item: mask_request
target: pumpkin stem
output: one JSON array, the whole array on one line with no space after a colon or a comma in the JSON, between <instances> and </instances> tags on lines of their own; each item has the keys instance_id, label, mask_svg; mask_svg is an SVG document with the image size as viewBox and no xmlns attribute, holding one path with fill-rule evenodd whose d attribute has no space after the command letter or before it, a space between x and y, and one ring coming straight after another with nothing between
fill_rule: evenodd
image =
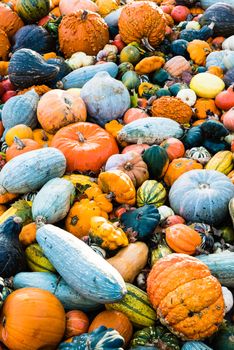
<instances>
[{"instance_id":1,"label":"pumpkin stem","mask_svg":"<svg viewBox=\"0 0 234 350\"><path fill-rule=\"evenodd\" d=\"M133 164L130 162L128 162L124 165L124 169L127 171L129 171L133 169Z\"/></svg>"},{"instance_id":2,"label":"pumpkin stem","mask_svg":"<svg viewBox=\"0 0 234 350\"><path fill-rule=\"evenodd\" d=\"M14 281L13 277L8 278L4 279L4 286L9 288L12 289L13 289L13 279Z\"/></svg>"},{"instance_id":3,"label":"pumpkin stem","mask_svg":"<svg viewBox=\"0 0 234 350\"><path fill-rule=\"evenodd\" d=\"M46 222L45 218L42 216L37 216L35 221L37 229L38 229L43 226Z\"/></svg>"},{"instance_id":4,"label":"pumpkin stem","mask_svg":"<svg viewBox=\"0 0 234 350\"><path fill-rule=\"evenodd\" d=\"M214 21L213 23L212 21L208 27L211 29L213 29L215 25Z\"/></svg>"},{"instance_id":5,"label":"pumpkin stem","mask_svg":"<svg viewBox=\"0 0 234 350\"><path fill-rule=\"evenodd\" d=\"M154 50L154 49L149 43L148 38L145 37L141 39L142 43L149 51L153 52Z\"/></svg>"},{"instance_id":6,"label":"pumpkin stem","mask_svg":"<svg viewBox=\"0 0 234 350\"><path fill-rule=\"evenodd\" d=\"M63 89L63 82L62 81L58 81L56 84L56 88L61 89Z\"/></svg>"},{"instance_id":7,"label":"pumpkin stem","mask_svg":"<svg viewBox=\"0 0 234 350\"><path fill-rule=\"evenodd\" d=\"M42 132L42 140L44 141L48 141L49 139L45 131L43 129Z\"/></svg>"},{"instance_id":8,"label":"pumpkin stem","mask_svg":"<svg viewBox=\"0 0 234 350\"><path fill-rule=\"evenodd\" d=\"M76 214L75 216L71 218L71 220L70 224L74 226L76 225L79 220Z\"/></svg>"},{"instance_id":9,"label":"pumpkin stem","mask_svg":"<svg viewBox=\"0 0 234 350\"><path fill-rule=\"evenodd\" d=\"M0 187L0 195L5 195L3 194L7 193L7 191L1 184Z\"/></svg>"},{"instance_id":10,"label":"pumpkin stem","mask_svg":"<svg viewBox=\"0 0 234 350\"><path fill-rule=\"evenodd\" d=\"M17 148L16 146L17 150L23 150L26 146L22 141L21 139L16 136L14 138L14 142L17 146Z\"/></svg>"},{"instance_id":11,"label":"pumpkin stem","mask_svg":"<svg viewBox=\"0 0 234 350\"><path fill-rule=\"evenodd\" d=\"M85 20L87 18L88 12L87 10L84 10L81 16L81 20Z\"/></svg>"},{"instance_id":12,"label":"pumpkin stem","mask_svg":"<svg viewBox=\"0 0 234 350\"><path fill-rule=\"evenodd\" d=\"M78 136L78 140L80 143L84 143L85 141L84 135L80 132L78 130L77 134Z\"/></svg>"}]
</instances>

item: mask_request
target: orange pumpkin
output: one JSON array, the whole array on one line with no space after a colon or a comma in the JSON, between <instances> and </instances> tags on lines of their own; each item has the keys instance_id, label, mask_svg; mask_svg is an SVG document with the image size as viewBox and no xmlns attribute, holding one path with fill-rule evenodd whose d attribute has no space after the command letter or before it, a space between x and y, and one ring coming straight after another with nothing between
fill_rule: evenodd
<instances>
[{"instance_id":1,"label":"orange pumpkin","mask_svg":"<svg viewBox=\"0 0 234 350\"><path fill-rule=\"evenodd\" d=\"M217 279L211 275L209 268L202 262L195 258L184 254L171 254L158 260L153 266L147 280L147 292L149 299L159 318L162 324L166 325L172 332L180 337L184 340L199 340L210 336L217 331L223 320L224 314L224 302L221 285Z\"/></svg>"},{"instance_id":2,"label":"orange pumpkin","mask_svg":"<svg viewBox=\"0 0 234 350\"><path fill-rule=\"evenodd\" d=\"M73 13L78 10L82 9L83 10L87 10L95 12L98 12L98 7L93 1L89 0L68 0L70 1L64 0L60 0L59 4L59 8L61 13L61 15L67 15Z\"/></svg>"},{"instance_id":3,"label":"orange pumpkin","mask_svg":"<svg viewBox=\"0 0 234 350\"><path fill-rule=\"evenodd\" d=\"M54 135L47 133L45 130L41 129L37 129L33 130L33 139L42 147L50 147L52 140Z\"/></svg>"},{"instance_id":4,"label":"orange pumpkin","mask_svg":"<svg viewBox=\"0 0 234 350\"><path fill-rule=\"evenodd\" d=\"M194 106L195 110L195 114L198 119L205 119L211 116L217 115L218 117L221 114L218 108L217 108L213 99L199 98L196 102Z\"/></svg>"},{"instance_id":5,"label":"orange pumpkin","mask_svg":"<svg viewBox=\"0 0 234 350\"><path fill-rule=\"evenodd\" d=\"M67 125L81 121L85 121L87 116L85 103L83 101L80 97L63 90L55 89L57 90L52 90L43 95L38 104L37 110L37 114L38 120L42 127L45 131L51 134L55 134L58 130Z\"/></svg>"},{"instance_id":6,"label":"orange pumpkin","mask_svg":"<svg viewBox=\"0 0 234 350\"><path fill-rule=\"evenodd\" d=\"M8 70L9 62L7 61L0 61L0 75L2 76L6 76L8 74Z\"/></svg>"},{"instance_id":7,"label":"orange pumpkin","mask_svg":"<svg viewBox=\"0 0 234 350\"><path fill-rule=\"evenodd\" d=\"M65 328L65 313L62 305L58 299L50 292L37 288L22 288L11 293L7 298L1 311L0 322L0 340L10 349L30 350L47 349L56 349L64 334Z\"/></svg>"},{"instance_id":8,"label":"orange pumpkin","mask_svg":"<svg viewBox=\"0 0 234 350\"><path fill-rule=\"evenodd\" d=\"M147 1L139 1L130 3L124 6L118 21L119 31L122 40L127 44L133 42L143 43L147 48L157 47L162 41L164 39L166 27L166 21L162 11L155 3Z\"/></svg>"},{"instance_id":9,"label":"orange pumpkin","mask_svg":"<svg viewBox=\"0 0 234 350\"><path fill-rule=\"evenodd\" d=\"M201 169L203 168L202 165L194 160L185 158L177 158L179 159L175 159L170 163L166 173L164 177L164 180L167 185L168 186L172 186L173 183L184 173L191 170L196 169Z\"/></svg>"},{"instance_id":10,"label":"orange pumpkin","mask_svg":"<svg viewBox=\"0 0 234 350\"><path fill-rule=\"evenodd\" d=\"M8 146L11 146L14 142L14 138L17 137L21 139L33 139L33 132L31 128L26 125L22 124L18 124L8 130L5 136L5 140Z\"/></svg>"},{"instance_id":11,"label":"orange pumpkin","mask_svg":"<svg viewBox=\"0 0 234 350\"><path fill-rule=\"evenodd\" d=\"M61 13L59 7L58 6L56 7L50 12L52 16L53 15L56 17L60 17L61 15Z\"/></svg>"},{"instance_id":12,"label":"orange pumpkin","mask_svg":"<svg viewBox=\"0 0 234 350\"><path fill-rule=\"evenodd\" d=\"M7 193L0 195L0 204L4 204L12 202L14 200L20 196L18 194L14 194L10 193L7 192Z\"/></svg>"},{"instance_id":13,"label":"orange pumpkin","mask_svg":"<svg viewBox=\"0 0 234 350\"><path fill-rule=\"evenodd\" d=\"M64 153L67 161L67 171L70 172L77 170L82 172L89 171L98 172L109 157L113 154L118 153L118 147L114 138L106 131L97 125L96 124L80 122L81 123L75 123L63 128L57 132L52 141L51 146L57 148Z\"/></svg>"},{"instance_id":14,"label":"orange pumpkin","mask_svg":"<svg viewBox=\"0 0 234 350\"><path fill-rule=\"evenodd\" d=\"M217 76L222 79L224 75L223 72L222 68L218 66L211 66L208 68L208 72Z\"/></svg>"},{"instance_id":15,"label":"orange pumpkin","mask_svg":"<svg viewBox=\"0 0 234 350\"><path fill-rule=\"evenodd\" d=\"M198 232L183 224L176 224L166 228L165 232L166 236L166 241L169 247L173 250L178 253L184 253L190 255L194 254L195 253L197 248L201 245L202 241L202 239Z\"/></svg>"},{"instance_id":16,"label":"orange pumpkin","mask_svg":"<svg viewBox=\"0 0 234 350\"><path fill-rule=\"evenodd\" d=\"M33 223L28 224L24 226L23 227L19 235L19 239L21 243L25 246L27 246L35 242L36 240L36 225L33 221Z\"/></svg>"},{"instance_id":17,"label":"orange pumpkin","mask_svg":"<svg viewBox=\"0 0 234 350\"><path fill-rule=\"evenodd\" d=\"M4 31L8 36L10 39L22 26L23 28L24 24L23 22L16 12L15 12L8 6L4 4L0 3L0 29Z\"/></svg>"},{"instance_id":18,"label":"orange pumpkin","mask_svg":"<svg viewBox=\"0 0 234 350\"><path fill-rule=\"evenodd\" d=\"M190 42L189 41L187 48L187 50L190 55L190 59L194 61L196 65L202 65L204 66L206 62L206 58L212 51L209 44L205 41L201 40L194 40Z\"/></svg>"},{"instance_id":19,"label":"orange pumpkin","mask_svg":"<svg viewBox=\"0 0 234 350\"><path fill-rule=\"evenodd\" d=\"M125 339L125 345L127 345L131 339L132 337L133 332L133 328L131 323L128 318L125 314L119 311L113 310L107 310L98 314L94 319L91 324L89 328L89 332L91 332L100 326L104 326L108 328L112 328L118 331L121 336Z\"/></svg>"},{"instance_id":20,"label":"orange pumpkin","mask_svg":"<svg viewBox=\"0 0 234 350\"><path fill-rule=\"evenodd\" d=\"M133 121L144 118L148 117L147 113L142 109L138 108L129 108L125 113L123 118L124 124L128 124L132 122Z\"/></svg>"},{"instance_id":21,"label":"orange pumpkin","mask_svg":"<svg viewBox=\"0 0 234 350\"><path fill-rule=\"evenodd\" d=\"M6 153L6 160L7 162L14 158L15 157L27 152L41 148L41 147L36 141L29 139L22 139L22 140L16 137L15 136L14 142L11 146L7 148Z\"/></svg>"},{"instance_id":22,"label":"orange pumpkin","mask_svg":"<svg viewBox=\"0 0 234 350\"><path fill-rule=\"evenodd\" d=\"M60 48L64 55L68 58L74 53L82 51L89 55L96 55L109 41L109 35L108 26L99 14L89 11L83 10L79 10L74 13L64 16L60 24L58 32Z\"/></svg>"},{"instance_id":23,"label":"orange pumpkin","mask_svg":"<svg viewBox=\"0 0 234 350\"><path fill-rule=\"evenodd\" d=\"M0 29L0 59L1 61L5 61L7 60L10 48L10 46L11 46L7 35L4 31Z\"/></svg>"},{"instance_id":24,"label":"orange pumpkin","mask_svg":"<svg viewBox=\"0 0 234 350\"><path fill-rule=\"evenodd\" d=\"M168 155L170 161L172 161L174 159L183 157L185 153L185 148L182 142L179 140L175 138L171 137L162 142L162 143L159 145L165 149Z\"/></svg>"},{"instance_id":25,"label":"orange pumpkin","mask_svg":"<svg viewBox=\"0 0 234 350\"><path fill-rule=\"evenodd\" d=\"M222 43L224 42L225 38L221 36L217 37L212 40L212 45L214 48L215 49L222 49Z\"/></svg>"},{"instance_id":26,"label":"orange pumpkin","mask_svg":"<svg viewBox=\"0 0 234 350\"><path fill-rule=\"evenodd\" d=\"M65 337L66 339L71 337L80 335L87 332L89 327L89 320L86 314L82 311L77 310L73 310L66 313L66 322Z\"/></svg>"}]
</instances>

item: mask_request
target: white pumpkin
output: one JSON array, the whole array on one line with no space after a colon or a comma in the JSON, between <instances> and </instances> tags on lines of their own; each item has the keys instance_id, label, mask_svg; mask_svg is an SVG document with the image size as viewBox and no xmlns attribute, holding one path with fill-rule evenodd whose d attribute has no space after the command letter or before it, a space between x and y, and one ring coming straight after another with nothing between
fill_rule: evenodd
<instances>
[{"instance_id":1,"label":"white pumpkin","mask_svg":"<svg viewBox=\"0 0 234 350\"><path fill-rule=\"evenodd\" d=\"M195 104L197 97L196 98L196 93L191 89L181 89L178 93L176 97L179 98L185 103L191 107L192 106Z\"/></svg>"},{"instance_id":2,"label":"white pumpkin","mask_svg":"<svg viewBox=\"0 0 234 350\"><path fill-rule=\"evenodd\" d=\"M223 287L222 285L222 290L225 306L225 313L227 313L232 309L233 305L233 296L231 291L226 287Z\"/></svg>"},{"instance_id":3,"label":"white pumpkin","mask_svg":"<svg viewBox=\"0 0 234 350\"><path fill-rule=\"evenodd\" d=\"M95 62L95 56L89 56L87 55L83 52L76 52L78 53L74 53L70 58L65 61L70 67L73 70L86 66L89 66L94 64Z\"/></svg>"},{"instance_id":4,"label":"white pumpkin","mask_svg":"<svg viewBox=\"0 0 234 350\"><path fill-rule=\"evenodd\" d=\"M157 208L159 212L160 216L160 223L162 222L170 216L175 215L174 211L169 207L165 205L163 205Z\"/></svg>"},{"instance_id":5,"label":"white pumpkin","mask_svg":"<svg viewBox=\"0 0 234 350\"><path fill-rule=\"evenodd\" d=\"M224 42L222 44L222 49L225 50L230 50L234 51L234 35L231 36L224 40Z\"/></svg>"}]
</instances>

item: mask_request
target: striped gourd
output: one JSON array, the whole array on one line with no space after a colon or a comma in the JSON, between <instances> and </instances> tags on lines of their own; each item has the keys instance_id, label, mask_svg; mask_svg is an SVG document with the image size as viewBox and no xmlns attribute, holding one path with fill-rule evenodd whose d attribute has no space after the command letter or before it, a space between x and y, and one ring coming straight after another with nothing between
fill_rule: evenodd
<instances>
[{"instance_id":1,"label":"striped gourd","mask_svg":"<svg viewBox=\"0 0 234 350\"><path fill-rule=\"evenodd\" d=\"M50 9L50 1L48 0L18 0L16 4L16 11L21 18L22 18L24 22L31 23L37 22L40 19L48 14Z\"/></svg>"},{"instance_id":2,"label":"striped gourd","mask_svg":"<svg viewBox=\"0 0 234 350\"><path fill-rule=\"evenodd\" d=\"M167 195L166 190L163 185L159 182L155 180L146 180L139 188L137 192L137 205L140 207L146 205L152 204L158 207L162 206L165 203Z\"/></svg>"},{"instance_id":3,"label":"striped gourd","mask_svg":"<svg viewBox=\"0 0 234 350\"><path fill-rule=\"evenodd\" d=\"M44 254L41 248L38 244L32 244L27 247L25 251L27 262L28 265L31 271L38 272L56 272L55 268L53 266Z\"/></svg>"},{"instance_id":4,"label":"striped gourd","mask_svg":"<svg viewBox=\"0 0 234 350\"><path fill-rule=\"evenodd\" d=\"M225 174L226 176L233 168L233 155L231 151L221 151L217 153L210 159L210 160L205 167L205 169L210 170L216 170Z\"/></svg>"},{"instance_id":5,"label":"striped gourd","mask_svg":"<svg viewBox=\"0 0 234 350\"><path fill-rule=\"evenodd\" d=\"M115 310L123 312L135 326L140 327L151 326L155 324L156 320L156 314L151 305L145 292L130 283L126 283L127 289L127 293L122 300L118 302L105 305L108 310Z\"/></svg>"}]
</instances>

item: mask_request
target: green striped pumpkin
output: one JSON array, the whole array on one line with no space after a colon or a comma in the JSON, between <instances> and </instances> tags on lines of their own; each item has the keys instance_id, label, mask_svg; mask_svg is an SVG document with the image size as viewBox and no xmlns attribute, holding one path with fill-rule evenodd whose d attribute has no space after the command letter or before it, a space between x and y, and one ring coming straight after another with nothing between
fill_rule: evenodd
<instances>
[{"instance_id":1,"label":"green striped pumpkin","mask_svg":"<svg viewBox=\"0 0 234 350\"><path fill-rule=\"evenodd\" d=\"M156 179L160 179L164 176L169 165L169 158L167 153L165 149L164 148L157 145L154 145L147 149L146 149L142 157L144 161L147 165L149 173L151 178Z\"/></svg>"},{"instance_id":2,"label":"green striped pumpkin","mask_svg":"<svg viewBox=\"0 0 234 350\"><path fill-rule=\"evenodd\" d=\"M167 195L166 190L163 185L159 182L155 180L146 180L139 188L137 191L137 203L138 207L151 204L156 205L154 206L159 207L161 206L165 203Z\"/></svg>"},{"instance_id":3,"label":"green striped pumpkin","mask_svg":"<svg viewBox=\"0 0 234 350\"><path fill-rule=\"evenodd\" d=\"M149 302L148 298L146 293L132 284L126 283L127 293L122 300L118 302L105 305L107 310L115 310L123 312L135 326L140 328L154 325L156 321L156 314Z\"/></svg>"},{"instance_id":4,"label":"green striped pumpkin","mask_svg":"<svg viewBox=\"0 0 234 350\"><path fill-rule=\"evenodd\" d=\"M50 1L48 0L18 0L16 6L16 10L19 16L21 17L24 22L29 23L34 23L38 21L49 13L50 9Z\"/></svg>"}]
</instances>

